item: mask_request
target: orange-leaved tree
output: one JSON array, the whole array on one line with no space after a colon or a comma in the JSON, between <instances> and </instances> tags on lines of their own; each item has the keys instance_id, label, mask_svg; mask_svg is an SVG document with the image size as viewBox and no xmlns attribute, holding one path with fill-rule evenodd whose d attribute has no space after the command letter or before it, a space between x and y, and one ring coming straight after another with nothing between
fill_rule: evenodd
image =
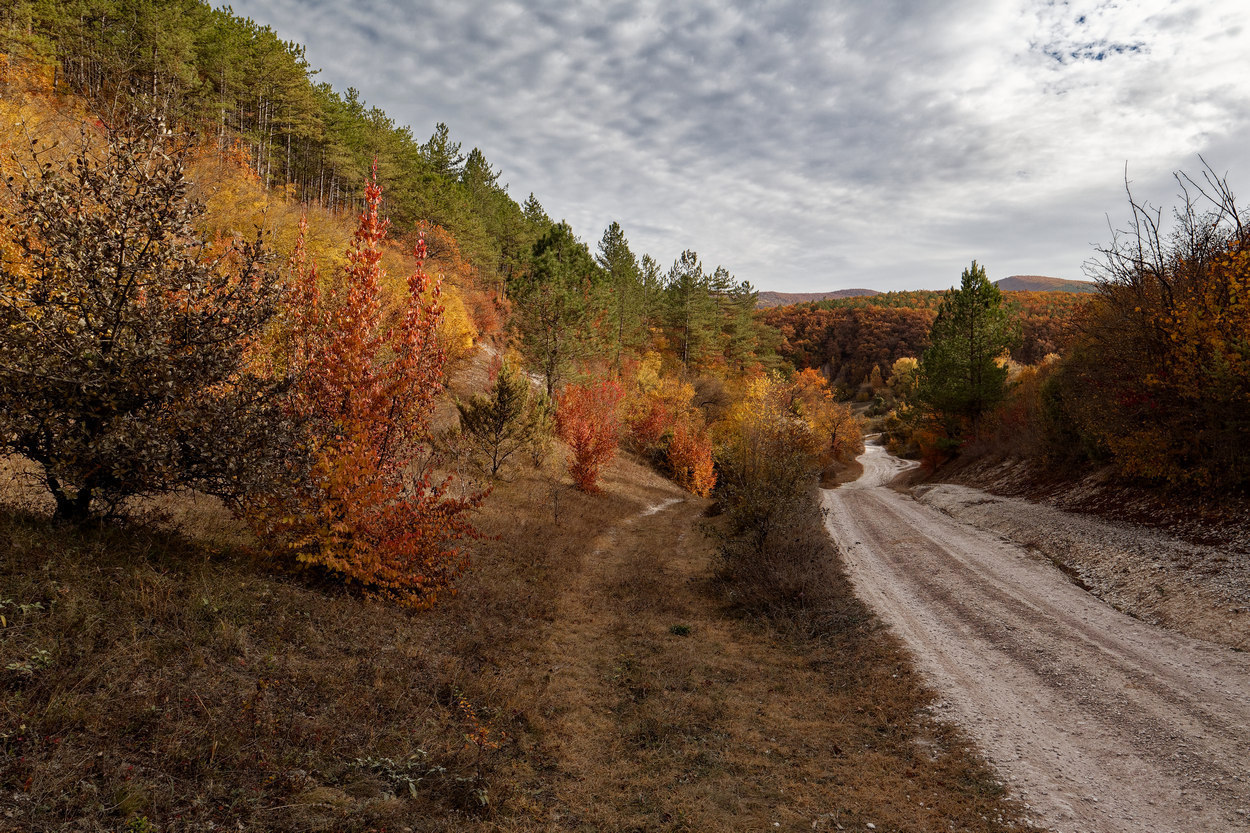
<instances>
[{"instance_id":1,"label":"orange-leaved tree","mask_svg":"<svg viewBox=\"0 0 1250 833\"><path fill-rule=\"evenodd\" d=\"M668 461L675 480L684 489L702 497L708 497L716 484L712 442L702 417L695 412L687 412L676 421L667 451Z\"/></svg>"},{"instance_id":2,"label":"orange-leaved tree","mask_svg":"<svg viewBox=\"0 0 1250 833\"><path fill-rule=\"evenodd\" d=\"M649 361L645 361L638 369L633 395L628 398L623 409L627 444L636 452L650 456L655 463L665 463L677 483L687 490L704 497L709 495L716 482L712 445L703 413L692 403L696 391L691 383L672 378L660 378L653 370Z\"/></svg>"},{"instance_id":3,"label":"orange-leaved tree","mask_svg":"<svg viewBox=\"0 0 1250 833\"><path fill-rule=\"evenodd\" d=\"M573 455L569 465L572 478L579 489L592 493L600 491L597 481L601 470L615 455L619 441L620 429L619 407L623 397L622 387L617 380L605 379L598 382L566 385L557 398L557 429L560 436L570 447Z\"/></svg>"},{"instance_id":4,"label":"orange-leaved tree","mask_svg":"<svg viewBox=\"0 0 1250 833\"><path fill-rule=\"evenodd\" d=\"M407 300L401 320L386 328L379 297L383 276L381 245L390 223L377 215L382 196L374 175L366 187L366 205L348 251L346 267L332 284L332 298L323 298L315 265L306 261L302 232L291 261L294 300L288 355L299 379L288 404L293 417L312 425L312 474L281 494L254 502L249 518L271 550L360 587L367 596L389 599L410 607L427 607L454 581L468 562L457 542L476 535L467 515L481 503L482 495L452 497L450 477L435 482L429 420L442 383L444 354L436 335L441 312L439 280L429 280L422 267L426 252L422 238L414 248L418 266L409 278Z\"/></svg>"},{"instance_id":5,"label":"orange-leaved tree","mask_svg":"<svg viewBox=\"0 0 1250 833\"><path fill-rule=\"evenodd\" d=\"M834 398L827 382L821 374L813 369L807 368L797 374L789 384L783 388L789 411L806 422L818 441L821 460L826 465L835 462L849 462L863 451L863 424L847 405L837 402Z\"/></svg>"}]
</instances>

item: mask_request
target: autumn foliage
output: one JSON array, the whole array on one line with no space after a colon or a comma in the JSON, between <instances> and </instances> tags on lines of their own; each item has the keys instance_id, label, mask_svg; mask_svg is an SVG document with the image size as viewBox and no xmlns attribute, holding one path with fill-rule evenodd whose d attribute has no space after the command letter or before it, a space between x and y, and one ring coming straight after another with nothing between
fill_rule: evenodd
<instances>
[{"instance_id":1,"label":"autumn foliage","mask_svg":"<svg viewBox=\"0 0 1250 833\"><path fill-rule=\"evenodd\" d=\"M900 292L773 308L760 313L763 321L777 328L782 338L778 352L798 368L827 368L834 384L850 394L878 368L884 376L894 362L903 357L919 357L929 345L929 336L943 292ZM1021 337L1012 350L1012 358L1024 364L1034 364L1050 353L1063 351L1072 339L1074 321L1091 296L1077 293L1008 291L1003 293L1012 319L1020 327Z\"/></svg>"},{"instance_id":2,"label":"autumn foliage","mask_svg":"<svg viewBox=\"0 0 1250 833\"><path fill-rule=\"evenodd\" d=\"M601 470L615 455L619 443L620 425L619 407L623 398L623 389L617 380L606 379L596 382L568 385L558 394L556 415L558 435L568 444L572 453L569 470L576 486L586 492L599 492L598 480Z\"/></svg>"},{"instance_id":3,"label":"autumn foliage","mask_svg":"<svg viewBox=\"0 0 1250 833\"><path fill-rule=\"evenodd\" d=\"M709 496L717 481L714 465L713 448L709 434L701 419L693 414L686 414L675 423L667 452L668 463L675 481L684 489L702 497Z\"/></svg>"},{"instance_id":4,"label":"autumn foliage","mask_svg":"<svg viewBox=\"0 0 1250 833\"><path fill-rule=\"evenodd\" d=\"M243 492L259 488L291 439L276 407L283 381L255 371L249 358L278 311L282 288L261 240L208 239L195 227L205 207L190 197L184 171L186 148L158 119L135 110L115 126L83 133L75 157L63 160L37 145L10 181L11 211L0 223L0 451L21 454L39 466L60 518L78 521L117 510L128 497L195 488L235 501Z\"/></svg>"},{"instance_id":5,"label":"autumn foliage","mask_svg":"<svg viewBox=\"0 0 1250 833\"><path fill-rule=\"evenodd\" d=\"M1250 285L1250 228L1224 182L1209 176L1199 188L1201 195L1185 200L1186 210L1178 213L1179 229L1170 236L1159 231L1156 214L1133 202L1134 226L1124 237L1103 250L1099 286L1082 323L1082 335L1069 360L1063 362L1044 391L1046 410L1057 442L1096 458L1109 459L1125 474L1146 480L1210 489L1244 488L1250 484ZM1181 186L1195 188L1193 181L1181 175Z\"/></svg>"},{"instance_id":6,"label":"autumn foliage","mask_svg":"<svg viewBox=\"0 0 1250 833\"><path fill-rule=\"evenodd\" d=\"M451 497L450 478L435 482L429 439L431 413L442 386L443 351L436 336L440 313L438 281L431 282L423 270L424 240L416 245L417 268L408 279L408 299L401 321L384 328L379 293L382 279L381 248L389 223L377 216L382 193L374 179L366 188L366 205L347 256L347 266L334 280L330 297L323 297L315 264L305 261L302 236L291 262L294 299L288 353L299 380L288 405L292 417L313 426L311 475L281 494L259 499L248 517L272 551L303 566L318 568L362 589L367 596L391 599L409 607L426 607L459 575L467 561L455 542L475 534L466 515L480 503L480 496Z\"/></svg>"},{"instance_id":7,"label":"autumn foliage","mask_svg":"<svg viewBox=\"0 0 1250 833\"><path fill-rule=\"evenodd\" d=\"M735 540L744 551L739 554L754 559L764 554L774 536L786 526L819 471L819 456L823 445L808 422L794 412L790 386L775 375L752 379L742 400L735 404L718 428L716 454L720 477L717 491Z\"/></svg>"},{"instance_id":8,"label":"autumn foliage","mask_svg":"<svg viewBox=\"0 0 1250 833\"><path fill-rule=\"evenodd\" d=\"M654 354L637 365L635 382L623 406L626 444L631 450L648 457L658 466L665 469L682 488L703 497L709 496L716 482L712 443L704 415L694 404L695 388L691 383L672 377L660 377Z\"/></svg>"}]
</instances>

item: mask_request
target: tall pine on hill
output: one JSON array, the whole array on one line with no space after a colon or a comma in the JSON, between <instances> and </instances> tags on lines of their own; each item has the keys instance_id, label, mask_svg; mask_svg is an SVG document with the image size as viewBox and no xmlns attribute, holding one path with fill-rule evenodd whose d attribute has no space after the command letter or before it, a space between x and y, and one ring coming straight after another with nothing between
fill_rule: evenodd
<instances>
[{"instance_id":1,"label":"tall pine on hill","mask_svg":"<svg viewBox=\"0 0 1250 833\"><path fill-rule=\"evenodd\" d=\"M1008 312L1003 305L1000 290L988 280L985 269L974 262L962 272L960 289L949 289L942 301L930 334L931 345L923 354L920 373L920 399L945 418L949 428L958 434L962 422L966 420L974 436L981 416L1003 399L1006 387L1007 367L995 361L1015 342L1015 332Z\"/></svg>"}]
</instances>

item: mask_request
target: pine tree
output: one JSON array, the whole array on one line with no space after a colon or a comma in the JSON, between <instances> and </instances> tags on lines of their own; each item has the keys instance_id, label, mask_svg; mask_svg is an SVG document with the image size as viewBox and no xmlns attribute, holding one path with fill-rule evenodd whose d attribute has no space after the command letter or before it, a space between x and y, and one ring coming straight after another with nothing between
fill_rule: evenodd
<instances>
[{"instance_id":1,"label":"pine tree","mask_svg":"<svg viewBox=\"0 0 1250 833\"><path fill-rule=\"evenodd\" d=\"M731 287L723 295L722 302L724 321L724 356L729 367L740 373L745 372L756 359L759 348L759 329L755 320L755 315L758 293L747 280L733 285L731 280Z\"/></svg>"},{"instance_id":2,"label":"pine tree","mask_svg":"<svg viewBox=\"0 0 1250 833\"><path fill-rule=\"evenodd\" d=\"M967 420L974 436L981 417L1005 397L1007 368L996 360L1017 340L1015 330L998 288L988 280L985 270L974 261L962 274L960 288L950 290L945 294L930 333L931 346L924 352L920 365L919 399L948 420L948 430L959 434L961 421Z\"/></svg>"},{"instance_id":3,"label":"pine tree","mask_svg":"<svg viewBox=\"0 0 1250 833\"><path fill-rule=\"evenodd\" d=\"M521 207L524 218L530 223L545 232L551 221L540 202L531 191L531 193Z\"/></svg>"},{"instance_id":4,"label":"pine tree","mask_svg":"<svg viewBox=\"0 0 1250 833\"><path fill-rule=\"evenodd\" d=\"M514 295L518 316L522 351L531 365L544 376L548 398L553 398L556 389L574 362L592 351L598 339L595 324L602 312L599 296L601 287L601 272L584 244L577 240L569 226L562 222L552 226L534 247L532 273L521 280Z\"/></svg>"},{"instance_id":5,"label":"pine tree","mask_svg":"<svg viewBox=\"0 0 1250 833\"><path fill-rule=\"evenodd\" d=\"M513 455L530 447L541 432L550 403L541 397L532 395L530 380L505 361L500 367L494 384L489 395L474 395L469 402L457 402L461 431L471 442L474 449L481 457L481 467L492 477L497 477Z\"/></svg>"},{"instance_id":6,"label":"pine tree","mask_svg":"<svg viewBox=\"0 0 1250 833\"><path fill-rule=\"evenodd\" d=\"M642 343L645 332L641 311L642 291L638 261L631 250L619 223L614 221L605 231L599 243L597 261L604 271L609 291L608 310L612 332L610 341L614 364L620 366L623 353L637 347Z\"/></svg>"},{"instance_id":7,"label":"pine tree","mask_svg":"<svg viewBox=\"0 0 1250 833\"><path fill-rule=\"evenodd\" d=\"M420 147L430 168L438 175L454 181L460 177L466 159L460 151L461 143L451 141L448 126L444 123L440 122L429 140Z\"/></svg>"},{"instance_id":8,"label":"pine tree","mask_svg":"<svg viewBox=\"0 0 1250 833\"><path fill-rule=\"evenodd\" d=\"M688 369L702 365L714 347L719 312L716 298L712 295L712 276L705 274L696 252L687 249L674 263L668 275L664 292L669 329L672 336L672 343L682 364Z\"/></svg>"}]
</instances>

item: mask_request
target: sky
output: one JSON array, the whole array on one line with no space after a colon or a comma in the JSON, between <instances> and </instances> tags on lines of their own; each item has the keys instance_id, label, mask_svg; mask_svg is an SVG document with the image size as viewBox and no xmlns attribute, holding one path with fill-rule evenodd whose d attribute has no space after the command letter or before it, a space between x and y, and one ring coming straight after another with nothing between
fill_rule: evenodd
<instances>
[{"instance_id":1,"label":"sky","mask_svg":"<svg viewBox=\"0 0 1250 833\"><path fill-rule=\"evenodd\" d=\"M719 264L762 291L813 292L855 287L887 290L949 287L974 258L996 279L1018 273L1082 279L1082 268L1129 218L1126 177L1136 197L1169 211L1178 201L1174 171L1202 172L1201 157L1236 190L1250 190L1250 37L1241 0L1122 0L1111 2L1024 0L753 0L637 0L590 2L451 0L232 0L233 9L306 46L308 62L339 91L352 87L423 141L443 121L465 151L478 146L519 203L533 191L551 217L568 221L593 251L606 226L618 220L636 254L649 253L666 268L686 249L696 250L708 270Z\"/></svg>"}]
</instances>

